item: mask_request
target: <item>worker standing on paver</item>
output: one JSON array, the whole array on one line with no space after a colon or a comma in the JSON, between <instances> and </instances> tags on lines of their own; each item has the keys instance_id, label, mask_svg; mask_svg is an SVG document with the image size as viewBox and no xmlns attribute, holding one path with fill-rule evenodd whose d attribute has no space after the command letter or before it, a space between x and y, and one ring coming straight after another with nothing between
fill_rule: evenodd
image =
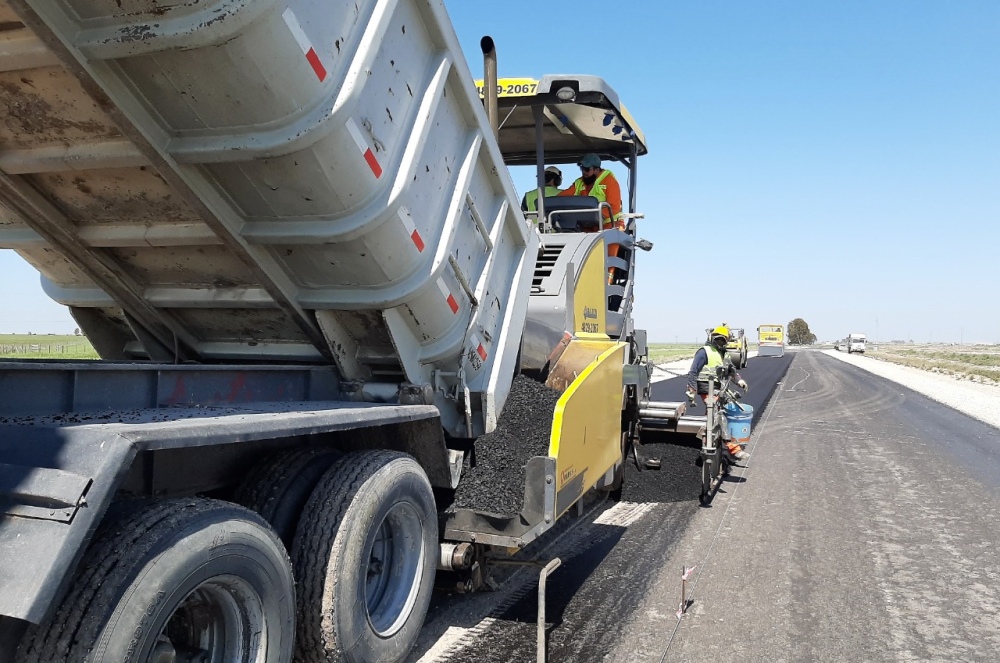
<instances>
[{"instance_id":1,"label":"worker standing on paver","mask_svg":"<svg viewBox=\"0 0 1000 663\"><path fill-rule=\"evenodd\" d=\"M709 380L716 380L716 369L721 366L726 367L726 373L745 391L749 390L745 380L740 376L728 355L727 346L729 339L729 329L723 325L715 328L711 331L710 342L696 352L687 379L686 396L693 405L696 395L701 395L703 399L707 396ZM737 460L743 460L749 457L739 444L730 439L726 430L726 446L730 455Z\"/></svg>"},{"instance_id":2,"label":"worker standing on paver","mask_svg":"<svg viewBox=\"0 0 1000 663\"><path fill-rule=\"evenodd\" d=\"M540 193L545 197L552 197L560 195L561 191L562 178L562 174L559 168L555 166L548 166L544 172L544 190L535 189L526 193L523 197L521 203L522 212L537 212L538 206L538 200ZM539 223L536 218L535 224Z\"/></svg>"}]
</instances>

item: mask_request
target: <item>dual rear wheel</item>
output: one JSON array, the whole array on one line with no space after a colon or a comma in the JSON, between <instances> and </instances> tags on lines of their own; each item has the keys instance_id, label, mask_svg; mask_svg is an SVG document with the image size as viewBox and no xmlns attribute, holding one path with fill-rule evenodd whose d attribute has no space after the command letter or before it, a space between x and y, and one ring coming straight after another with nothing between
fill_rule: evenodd
<instances>
[{"instance_id":1,"label":"dual rear wheel","mask_svg":"<svg viewBox=\"0 0 1000 663\"><path fill-rule=\"evenodd\" d=\"M128 500L112 507L84 555L66 598L45 623L30 628L19 648L17 663L273 663L337 661L358 663L402 661L415 642L430 603L438 548L437 515L431 486L415 459L399 452L371 451L344 454L312 451L285 453L251 474L236 497L256 510L214 499ZM291 544L290 559L282 539Z\"/></svg>"},{"instance_id":2,"label":"dual rear wheel","mask_svg":"<svg viewBox=\"0 0 1000 663\"><path fill-rule=\"evenodd\" d=\"M401 661L416 641L430 602L439 547L436 510L432 491L423 469L410 457L390 450L347 454L333 464L319 481L303 511L292 549L292 558L299 585L298 602L297 662L324 663L331 660L358 663Z\"/></svg>"}]
</instances>

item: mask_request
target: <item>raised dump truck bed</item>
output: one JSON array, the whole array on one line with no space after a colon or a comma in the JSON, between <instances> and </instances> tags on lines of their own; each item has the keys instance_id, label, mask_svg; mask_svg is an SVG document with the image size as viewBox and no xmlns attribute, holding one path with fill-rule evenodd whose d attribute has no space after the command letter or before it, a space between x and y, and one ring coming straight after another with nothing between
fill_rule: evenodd
<instances>
[{"instance_id":1,"label":"raised dump truck bed","mask_svg":"<svg viewBox=\"0 0 1000 663\"><path fill-rule=\"evenodd\" d=\"M535 242L517 208L517 200L488 126L442 3L422 0L395 3L228 1L185 3L30 0L0 3L0 98L8 109L0 126L0 246L15 249L41 272L46 293L67 306L104 359L147 358L163 361L336 363L344 379L370 383L427 385L451 435L474 436L492 428L515 366L518 338L508 331L523 328Z\"/></svg>"}]
</instances>

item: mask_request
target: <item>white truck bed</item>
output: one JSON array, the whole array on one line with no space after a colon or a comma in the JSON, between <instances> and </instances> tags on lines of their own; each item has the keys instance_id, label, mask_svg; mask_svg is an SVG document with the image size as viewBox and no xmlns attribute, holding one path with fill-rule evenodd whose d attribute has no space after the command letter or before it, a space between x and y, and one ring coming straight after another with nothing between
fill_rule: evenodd
<instances>
[{"instance_id":1,"label":"white truck bed","mask_svg":"<svg viewBox=\"0 0 1000 663\"><path fill-rule=\"evenodd\" d=\"M368 383L365 398L387 397L401 382L423 387L412 392L437 404L449 433L464 436L490 431L507 395L527 306L537 238L527 225L441 0L349 1L203 0L199 3L140 0L0 0L0 97L7 109L0 130L0 247L13 248L39 270L48 295L67 306L103 357L208 362L335 362L346 380Z\"/></svg>"}]
</instances>

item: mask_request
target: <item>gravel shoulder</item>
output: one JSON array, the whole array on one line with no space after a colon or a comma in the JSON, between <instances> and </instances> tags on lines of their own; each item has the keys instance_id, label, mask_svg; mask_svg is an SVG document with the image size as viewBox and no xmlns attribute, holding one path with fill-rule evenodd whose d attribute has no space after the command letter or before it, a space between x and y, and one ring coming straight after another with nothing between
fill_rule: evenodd
<instances>
[{"instance_id":1,"label":"gravel shoulder","mask_svg":"<svg viewBox=\"0 0 1000 663\"><path fill-rule=\"evenodd\" d=\"M1000 387L967 381L910 367L877 360L871 357L829 350L824 350L823 354L858 367L871 373L903 385L928 397L987 424L1000 428Z\"/></svg>"}]
</instances>

